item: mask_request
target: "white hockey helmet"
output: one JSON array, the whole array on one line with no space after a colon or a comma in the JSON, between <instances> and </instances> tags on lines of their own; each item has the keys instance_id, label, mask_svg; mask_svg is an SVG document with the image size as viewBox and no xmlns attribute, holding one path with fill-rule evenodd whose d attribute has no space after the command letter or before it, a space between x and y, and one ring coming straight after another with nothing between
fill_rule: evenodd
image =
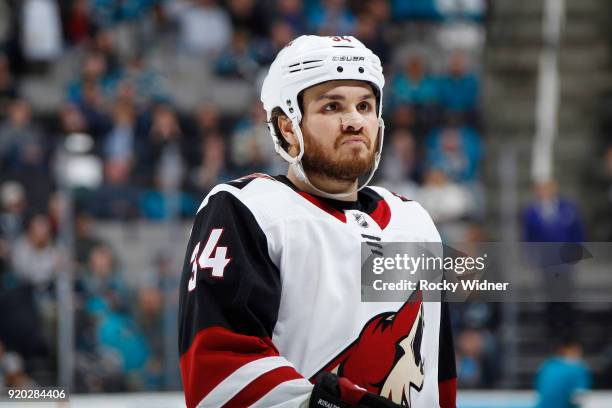
<instances>
[{"instance_id":1,"label":"white hockey helmet","mask_svg":"<svg viewBox=\"0 0 612 408\"><path fill-rule=\"evenodd\" d=\"M322 194L334 198L345 196L349 194L333 194L321 191L311 184L302 167L301 160L304 153L304 144L300 124L302 116L298 101L298 95L307 88L325 82L335 80L358 80L368 82L373 88L377 98L377 110L379 123L378 146L373 167L367 179L358 189L364 188L371 179L379 164L384 138L384 123L382 119L382 106L384 79L380 59L357 39L351 36L337 36L323 37L311 35L302 35L291 42L279 52L271 66L262 86L261 100L267 113L268 125L277 153L293 166L298 177ZM271 120L272 111L279 106L291 121L299 143L299 153L292 157L282 146L281 141L282 135L277 135Z\"/></svg>"}]
</instances>

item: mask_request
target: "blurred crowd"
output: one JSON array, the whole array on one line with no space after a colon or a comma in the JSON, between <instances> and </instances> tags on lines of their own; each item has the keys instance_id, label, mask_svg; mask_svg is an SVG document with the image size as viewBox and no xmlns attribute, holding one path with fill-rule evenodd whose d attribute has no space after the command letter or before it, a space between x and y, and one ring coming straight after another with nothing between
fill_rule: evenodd
<instances>
[{"instance_id":1,"label":"blurred crowd","mask_svg":"<svg viewBox=\"0 0 612 408\"><path fill-rule=\"evenodd\" d=\"M384 157L375 183L419 201L430 211L446 241L476 241L485 239L481 225L486 207L481 182L481 163L484 153L480 122L480 68L486 7L486 0L305 0L0 0L0 301L3 310L21 310L22 317L0 316L0 374L0 385L13 386L13 373L22 373L18 381L52 384L57 379L43 374L55 372L56 311L55 278L68 261L74 266L76 330L75 390L84 392L165 389L162 333L164 302L173 302L163 290L175 269L163 253L152 254L151 278L137 288L128 284L114 244L96 235L95 223L142 220L156 223L170 219L191 219L201 200L214 184L254 172L285 173L286 167L274 152L259 99L260 80L278 51L294 37L307 33L356 36L381 58L386 76L384 103L386 130ZM493 386L499 345L494 334L499 322L498 310L488 305L474 305L455 312L460 386ZM251 98L245 111L237 112L217 104L212 93L187 106L176 101L170 86L182 78L169 78L156 62L156 50L169 44L171 60L195 60L219 82L250 86ZM32 79L54 80L58 75L63 81L63 102L48 111L24 91ZM65 187L74 191L74 259L67 259L66 247L58 240L66 206Z\"/></svg>"}]
</instances>

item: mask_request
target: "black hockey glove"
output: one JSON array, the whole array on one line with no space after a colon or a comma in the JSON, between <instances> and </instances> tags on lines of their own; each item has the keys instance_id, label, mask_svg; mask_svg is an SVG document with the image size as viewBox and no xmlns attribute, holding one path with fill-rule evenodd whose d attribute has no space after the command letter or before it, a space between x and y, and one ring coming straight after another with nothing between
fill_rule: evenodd
<instances>
[{"instance_id":1,"label":"black hockey glove","mask_svg":"<svg viewBox=\"0 0 612 408\"><path fill-rule=\"evenodd\" d=\"M317 380L311 394L309 408L400 408L403 407L383 397L369 392L362 388L357 386L344 377L340 377L331 373L324 372L317 375Z\"/></svg>"}]
</instances>

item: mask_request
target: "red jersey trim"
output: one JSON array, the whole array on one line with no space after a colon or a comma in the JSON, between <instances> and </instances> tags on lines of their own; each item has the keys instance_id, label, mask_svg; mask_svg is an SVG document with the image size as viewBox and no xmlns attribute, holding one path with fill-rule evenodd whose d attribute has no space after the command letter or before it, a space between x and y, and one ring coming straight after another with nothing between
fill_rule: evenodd
<instances>
[{"instance_id":1,"label":"red jersey trim","mask_svg":"<svg viewBox=\"0 0 612 408\"><path fill-rule=\"evenodd\" d=\"M193 408L227 377L244 365L256 360L266 357L270 357L279 355L270 338L242 335L221 327L211 327L199 331L195 336L189 348L180 358L180 366L187 408Z\"/></svg>"},{"instance_id":2,"label":"red jersey trim","mask_svg":"<svg viewBox=\"0 0 612 408\"><path fill-rule=\"evenodd\" d=\"M267 372L259 377L244 388L229 401L223 405L224 408L241 407L247 407L252 405L271 391L280 384L287 381L303 378L294 368L285 366L287 367L280 367Z\"/></svg>"},{"instance_id":3,"label":"red jersey trim","mask_svg":"<svg viewBox=\"0 0 612 408\"><path fill-rule=\"evenodd\" d=\"M314 196L308 193L300 191L299 194L313 204L321 209L339 220L344 223L346 223L346 215L342 212L336 209L324 202L318 199Z\"/></svg>"},{"instance_id":4,"label":"red jersey trim","mask_svg":"<svg viewBox=\"0 0 612 408\"><path fill-rule=\"evenodd\" d=\"M438 383L438 387L440 408L456 408L456 398L457 378L446 380Z\"/></svg>"},{"instance_id":5,"label":"red jersey trim","mask_svg":"<svg viewBox=\"0 0 612 408\"><path fill-rule=\"evenodd\" d=\"M388 225L390 221L391 217L391 211L389 206L384 198L379 201L376 209L370 214L369 214L372 219L378 224L380 228L384 230Z\"/></svg>"}]
</instances>

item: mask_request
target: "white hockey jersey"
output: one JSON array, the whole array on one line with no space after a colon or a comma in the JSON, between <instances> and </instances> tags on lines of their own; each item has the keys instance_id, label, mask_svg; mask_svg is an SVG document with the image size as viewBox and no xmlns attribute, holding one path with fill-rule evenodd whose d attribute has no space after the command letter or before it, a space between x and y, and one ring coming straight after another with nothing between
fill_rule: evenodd
<instances>
[{"instance_id":1,"label":"white hockey jersey","mask_svg":"<svg viewBox=\"0 0 612 408\"><path fill-rule=\"evenodd\" d=\"M215 187L204 200L197 213L186 254L180 290L179 343L181 371L187 407L306 407L313 386L311 381L322 371L331 371L368 390L413 408L455 408L456 378L453 346L446 304L432 302L382 303L361 302L360 246L362 242L440 242L440 237L428 213L417 203L378 187L369 187L360 191L357 203L320 198L297 190L287 178L258 174Z\"/></svg>"}]
</instances>

